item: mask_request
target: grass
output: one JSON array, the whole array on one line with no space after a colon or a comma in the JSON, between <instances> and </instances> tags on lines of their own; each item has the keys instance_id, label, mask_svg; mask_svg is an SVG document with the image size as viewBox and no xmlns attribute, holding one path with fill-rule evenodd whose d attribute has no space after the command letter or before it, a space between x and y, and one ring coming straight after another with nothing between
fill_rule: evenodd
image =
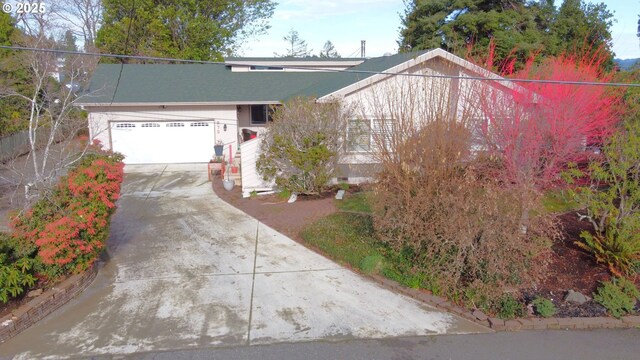
<instances>
[{"instance_id":1,"label":"grass","mask_svg":"<svg viewBox=\"0 0 640 360\"><path fill-rule=\"evenodd\" d=\"M360 269L364 259L370 256L380 255L378 248L374 240L372 219L366 215L350 213L335 213L324 218L306 227L301 234L304 241L318 248L330 257L340 262L348 264L353 267Z\"/></svg>"},{"instance_id":2,"label":"grass","mask_svg":"<svg viewBox=\"0 0 640 360\"><path fill-rule=\"evenodd\" d=\"M370 192L360 192L352 194L346 193L343 200L336 200L335 202L338 209L342 211L358 212L367 214L371 214L372 212L369 202Z\"/></svg>"},{"instance_id":3,"label":"grass","mask_svg":"<svg viewBox=\"0 0 640 360\"><path fill-rule=\"evenodd\" d=\"M544 195L542 199L542 203L546 211L550 213L564 213L569 211L576 210L580 209L580 205L572 199L570 199L569 195L565 191L559 190L548 190Z\"/></svg>"},{"instance_id":4,"label":"grass","mask_svg":"<svg viewBox=\"0 0 640 360\"><path fill-rule=\"evenodd\" d=\"M393 251L387 247L375 236L369 201L370 192L359 192L361 193L350 194L340 201L336 201L336 205L340 211L324 218L306 227L301 234L304 241L318 249L331 258L341 263L346 264L367 274L379 274L411 288L426 288L436 293L437 289L430 285L427 277L423 274L412 271L411 261L404 254Z\"/></svg>"},{"instance_id":5,"label":"grass","mask_svg":"<svg viewBox=\"0 0 640 360\"><path fill-rule=\"evenodd\" d=\"M318 249L327 256L340 263L346 264L366 274L378 274L411 288L427 288L435 294L439 294L439 289L431 283L424 273L415 273L412 269L411 262L402 253L398 253L388 248L377 239L374 233L371 215L351 212L339 212L330 215L306 227L301 234L304 241Z\"/></svg>"}]
</instances>

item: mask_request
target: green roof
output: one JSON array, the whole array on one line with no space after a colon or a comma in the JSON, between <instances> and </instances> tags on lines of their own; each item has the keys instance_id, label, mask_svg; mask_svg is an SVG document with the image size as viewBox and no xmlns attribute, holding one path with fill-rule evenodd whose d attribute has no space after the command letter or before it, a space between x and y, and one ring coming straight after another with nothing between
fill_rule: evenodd
<instances>
[{"instance_id":1,"label":"green roof","mask_svg":"<svg viewBox=\"0 0 640 360\"><path fill-rule=\"evenodd\" d=\"M192 103L215 102L245 102L268 103L280 102L297 95L305 95L321 97L371 76L376 72L383 71L409 60L419 54L411 53L368 59L362 63L349 69L354 72L317 72L259 71L233 72L227 64L100 64L93 75L87 93L82 102L87 104L124 103Z\"/></svg>"}]
</instances>

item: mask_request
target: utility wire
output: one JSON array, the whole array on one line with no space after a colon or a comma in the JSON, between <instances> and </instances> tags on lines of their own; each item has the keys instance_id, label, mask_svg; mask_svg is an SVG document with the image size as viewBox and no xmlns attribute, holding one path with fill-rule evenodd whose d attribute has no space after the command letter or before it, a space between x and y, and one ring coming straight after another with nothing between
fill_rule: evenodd
<instances>
[{"instance_id":1,"label":"utility wire","mask_svg":"<svg viewBox=\"0 0 640 360\"><path fill-rule=\"evenodd\" d=\"M568 85L604 86L621 87L640 87L640 84L579 81L545 80L505 78L498 75L493 77L471 76L463 76L439 74L417 74L380 71L372 71L348 69L333 69L293 66L287 65L278 65L278 67L285 69L299 69L316 70L328 72L361 74L374 75L383 75L413 77L426 78L435 78L456 79L486 81L524 83L534 83ZM189 60L173 58L128 55L106 54L98 53L62 50L0 45L0 48L4 49L26 51L46 52L62 54L93 56L112 58L161 61L175 62L191 64L208 64L227 65L240 64L233 61L226 62L199 60ZM260 64L253 64L242 61L241 65L246 66L263 66Z\"/></svg>"},{"instance_id":2,"label":"utility wire","mask_svg":"<svg viewBox=\"0 0 640 360\"><path fill-rule=\"evenodd\" d=\"M126 35L124 46L124 52L127 52L131 27L134 20L135 0L132 0L132 6L129 15L129 22ZM117 93L123 71L124 66L124 62L122 58L120 58L121 62L118 76L116 84L111 100L110 105L112 105Z\"/></svg>"}]
</instances>

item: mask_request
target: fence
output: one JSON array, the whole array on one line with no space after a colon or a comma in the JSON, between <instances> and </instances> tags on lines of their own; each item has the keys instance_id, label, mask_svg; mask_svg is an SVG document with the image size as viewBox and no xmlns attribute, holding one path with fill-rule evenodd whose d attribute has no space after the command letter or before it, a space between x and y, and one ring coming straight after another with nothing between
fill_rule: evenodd
<instances>
[{"instance_id":1,"label":"fence","mask_svg":"<svg viewBox=\"0 0 640 360\"><path fill-rule=\"evenodd\" d=\"M17 156L27 153L30 149L28 133L28 130L23 130L23 131L12 134L4 137L0 137L0 163L4 162Z\"/></svg>"}]
</instances>

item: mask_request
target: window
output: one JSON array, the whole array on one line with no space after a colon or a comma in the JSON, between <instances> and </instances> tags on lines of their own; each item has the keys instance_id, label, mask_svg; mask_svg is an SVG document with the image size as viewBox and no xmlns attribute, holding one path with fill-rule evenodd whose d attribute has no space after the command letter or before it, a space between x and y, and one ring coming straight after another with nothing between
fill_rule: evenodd
<instances>
[{"instance_id":1,"label":"window","mask_svg":"<svg viewBox=\"0 0 640 360\"><path fill-rule=\"evenodd\" d=\"M271 105L250 105L251 119L251 125L259 125L266 124L268 121L272 121L272 119L275 107Z\"/></svg>"},{"instance_id":2,"label":"window","mask_svg":"<svg viewBox=\"0 0 640 360\"><path fill-rule=\"evenodd\" d=\"M156 123L145 123L140 126L143 128L153 128L160 127L160 124Z\"/></svg>"},{"instance_id":3,"label":"window","mask_svg":"<svg viewBox=\"0 0 640 360\"><path fill-rule=\"evenodd\" d=\"M280 71L285 70L281 67L267 66L252 66L249 68L253 71Z\"/></svg>"},{"instance_id":4,"label":"window","mask_svg":"<svg viewBox=\"0 0 640 360\"><path fill-rule=\"evenodd\" d=\"M114 126L117 128L135 128L136 126L135 124L131 123L119 123Z\"/></svg>"},{"instance_id":5,"label":"window","mask_svg":"<svg viewBox=\"0 0 640 360\"><path fill-rule=\"evenodd\" d=\"M178 123L172 122L174 123L168 123L167 122L166 127L184 127L184 123Z\"/></svg>"},{"instance_id":6,"label":"window","mask_svg":"<svg viewBox=\"0 0 640 360\"><path fill-rule=\"evenodd\" d=\"M348 124L347 133L347 138L348 144L347 148L349 152L368 152L371 148L371 125L370 120L366 119L358 119L356 120L350 120Z\"/></svg>"},{"instance_id":7,"label":"window","mask_svg":"<svg viewBox=\"0 0 640 360\"><path fill-rule=\"evenodd\" d=\"M209 124L205 122L195 122L190 124L191 127L205 127L209 126Z\"/></svg>"},{"instance_id":8,"label":"window","mask_svg":"<svg viewBox=\"0 0 640 360\"><path fill-rule=\"evenodd\" d=\"M350 152L368 152L374 149L376 141L384 140L385 146L388 150L391 143L392 120L386 119L355 119L348 122L347 137L348 143L347 150Z\"/></svg>"}]
</instances>

